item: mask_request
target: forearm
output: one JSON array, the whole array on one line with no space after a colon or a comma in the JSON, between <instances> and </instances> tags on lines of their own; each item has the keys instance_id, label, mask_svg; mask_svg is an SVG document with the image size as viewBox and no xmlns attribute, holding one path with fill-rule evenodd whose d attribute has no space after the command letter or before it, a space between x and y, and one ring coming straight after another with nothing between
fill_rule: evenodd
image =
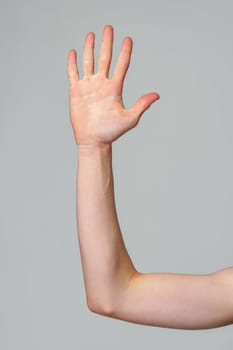
<instances>
[{"instance_id":1,"label":"forearm","mask_svg":"<svg viewBox=\"0 0 233 350\"><path fill-rule=\"evenodd\" d=\"M114 195L114 183L112 167L112 145L107 145L103 147L79 147L78 152L77 188L77 223L79 244L88 306L94 311L107 312L111 311L116 300L120 298L121 294L127 287L129 280L136 270L127 252L122 236L117 216Z\"/></svg>"}]
</instances>

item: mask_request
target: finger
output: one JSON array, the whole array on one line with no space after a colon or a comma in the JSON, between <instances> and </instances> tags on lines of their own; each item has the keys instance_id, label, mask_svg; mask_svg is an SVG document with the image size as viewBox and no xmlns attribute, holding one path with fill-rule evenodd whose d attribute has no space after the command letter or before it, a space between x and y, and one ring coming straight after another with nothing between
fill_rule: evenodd
<instances>
[{"instance_id":1,"label":"finger","mask_svg":"<svg viewBox=\"0 0 233 350\"><path fill-rule=\"evenodd\" d=\"M118 57L117 61L113 74L112 79L116 80L120 83L121 87L122 87L124 80L126 74L130 63L131 56L133 44L132 38L130 37L125 37L123 41L120 53Z\"/></svg>"},{"instance_id":2,"label":"finger","mask_svg":"<svg viewBox=\"0 0 233 350\"><path fill-rule=\"evenodd\" d=\"M136 125L140 119L140 118L145 111L151 106L151 104L158 100L160 97L161 96L157 93L149 93L139 98L132 108L128 109L127 111L130 116L132 123Z\"/></svg>"},{"instance_id":3,"label":"finger","mask_svg":"<svg viewBox=\"0 0 233 350\"><path fill-rule=\"evenodd\" d=\"M94 74L94 49L95 35L93 32L89 32L86 36L84 46L83 57L82 62L83 66L83 70L84 76L89 76L93 74Z\"/></svg>"},{"instance_id":4,"label":"finger","mask_svg":"<svg viewBox=\"0 0 233 350\"><path fill-rule=\"evenodd\" d=\"M77 64L77 55L76 50L73 49L68 52L67 68L68 78L71 85L72 85L76 84L79 79L79 74Z\"/></svg>"},{"instance_id":5,"label":"finger","mask_svg":"<svg viewBox=\"0 0 233 350\"><path fill-rule=\"evenodd\" d=\"M110 25L106 25L104 28L102 36L102 42L100 50L99 58L98 63L98 72L103 75L108 77L112 56L113 36L113 27Z\"/></svg>"}]
</instances>

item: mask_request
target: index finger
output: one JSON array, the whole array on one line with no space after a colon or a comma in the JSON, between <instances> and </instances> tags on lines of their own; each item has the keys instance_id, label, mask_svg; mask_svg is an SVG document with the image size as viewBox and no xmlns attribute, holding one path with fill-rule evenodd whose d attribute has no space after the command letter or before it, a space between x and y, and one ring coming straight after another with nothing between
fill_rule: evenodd
<instances>
[{"instance_id":1,"label":"index finger","mask_svg":"<svg viewBox=\"0 0 233 350\"><path fill-rule=\"evenodd\" d=\"M117 80L120 84L122 87L124 80L125 76L127 72L130 62L133 45L133 41L131 37L128 36L124 38L121 49L113 74L112 78L113 80Z\"/></svg>"}]
</instances>

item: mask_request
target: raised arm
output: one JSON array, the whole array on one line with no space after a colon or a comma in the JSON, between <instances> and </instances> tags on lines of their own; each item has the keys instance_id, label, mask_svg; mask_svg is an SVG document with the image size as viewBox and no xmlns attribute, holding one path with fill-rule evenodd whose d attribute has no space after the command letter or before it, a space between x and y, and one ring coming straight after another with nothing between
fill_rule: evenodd
<instances>
[{"instance_id":1,"label":"raised arm","mask_svg":"<svg viewBox=\"0 0 233 350\"><path fill-rule=\"evenodd\" d=\"M129 36L124 39L112 78L108 77L112 54L113 34L113 26L105 26L103 33L101 48L98 63L98 72L94 74L94 33L90 32L86 37L82 61L83 65L84 77L80 79L77 64L77 55L75 50L70 50L68 56L68 71L70 99L70 116L78 151L77 190L77 222L78 236L87 303L89 309L93 312L131 322L147 325L170 328L191 329L213 328L233 323L233 269L229 268L211 274L201 275L165 273L144 273L137 271L127 252L118 221L114 197L114 185L112 167L112 143L125 133L136 126L142 115L160 96L156 93L149 93L139 98L132 108L125 109L122 99L122 89L124 80L130 61L132 49L132 40Z\"/></svg>"}]
</instances>

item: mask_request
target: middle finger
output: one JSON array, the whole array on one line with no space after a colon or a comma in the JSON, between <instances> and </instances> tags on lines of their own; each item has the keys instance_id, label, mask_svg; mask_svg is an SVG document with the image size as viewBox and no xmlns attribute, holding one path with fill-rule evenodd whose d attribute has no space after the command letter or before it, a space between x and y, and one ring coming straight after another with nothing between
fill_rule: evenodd
<instances>
[{"instance_id":1,"label":"middle finger","mask_svg":"<svg viewBox=\"0 0 233 350\"><path fill-rule=\"evenodd\" d=\"M108 76L110 66L112 57L113 34L113 27L110 25L106 25L104 28L102 36L102 41L99 58L98 65L98 72L104 76Z\"/></svg>"}]
</instances>

